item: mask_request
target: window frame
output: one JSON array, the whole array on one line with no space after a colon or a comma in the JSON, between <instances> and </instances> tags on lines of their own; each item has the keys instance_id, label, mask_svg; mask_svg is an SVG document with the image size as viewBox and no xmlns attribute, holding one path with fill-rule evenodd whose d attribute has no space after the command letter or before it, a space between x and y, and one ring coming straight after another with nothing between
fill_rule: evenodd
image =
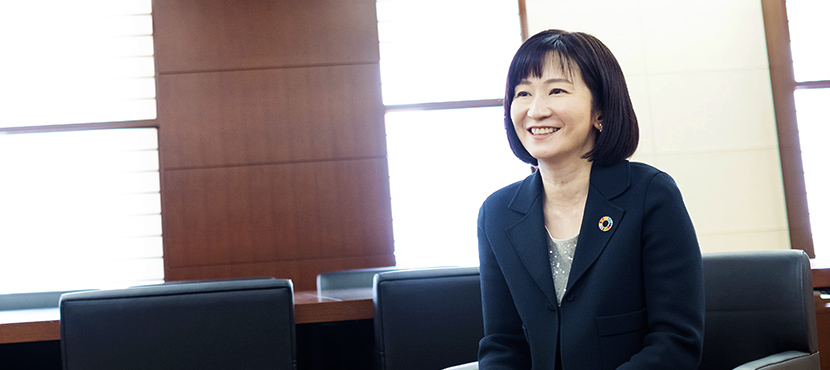
<instances>
[{"instance_id":1,"label":"window frame","mask_svg":"<svg viewBox=\"0 0 830 370\"><path fill-rule=\"evenodd\" d=\"M789 27L785 0L762 0L762 8L768 53L770 74L779 146L779 150L784 186L786 209L790 234L791 248L804 250L811 258L815 258L815 253L808 206L796 112L794 93L796 89L813 88L830 88L830 81L816 81L797 83L795 79L791 52Z\"/></svg>"},{"instance_id":2,"label":"window frame","mask_svg":"<svg viewBox=\"0 0 830 370\"><path fill-rule=\"evenodd\" d=\"M80 123L78 124L64 124L14 127L0 127L0 134L16 134L39 133L57 132L66 131L78 131L91 130L112 129L141 128L154 128L159 129L159 126L154 118L149 120L116 121L108 122Z\"/></svg>"}]
</instances>

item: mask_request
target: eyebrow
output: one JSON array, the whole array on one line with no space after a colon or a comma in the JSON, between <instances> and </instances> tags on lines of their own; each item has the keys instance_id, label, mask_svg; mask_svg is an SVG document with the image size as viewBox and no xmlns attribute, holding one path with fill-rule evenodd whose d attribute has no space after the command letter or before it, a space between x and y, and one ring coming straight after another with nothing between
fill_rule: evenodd
<instances>
[{"instance_id":1,"label":"eyebrow","mask_svg":"<svg viewBox=\"0 0 830 370\"><path fill-rule=\"evenodd\" d=\"M570 80L566 78L552 78L544 81L545 84L564 82L571 84L573 84L574 83ZM530 81L526 79L521 79L517 85L530 84Z\"/></svg>"}]
</instances>

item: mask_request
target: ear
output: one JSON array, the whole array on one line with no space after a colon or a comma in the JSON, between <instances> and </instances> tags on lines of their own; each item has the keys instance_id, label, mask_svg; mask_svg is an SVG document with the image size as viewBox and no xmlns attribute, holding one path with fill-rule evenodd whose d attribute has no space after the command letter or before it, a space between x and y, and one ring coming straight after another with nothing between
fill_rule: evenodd
<instances>
[{"instance_id":1,"label":"ear","mask_svg":"<svg viewBox=\"0 0 830 370\"><path fill-rule=\"evenodd\" d=\"M602 131L602 117L600 113L594 113L593 124L593 125L597 130Z\"/></svg>"}]
</instances>

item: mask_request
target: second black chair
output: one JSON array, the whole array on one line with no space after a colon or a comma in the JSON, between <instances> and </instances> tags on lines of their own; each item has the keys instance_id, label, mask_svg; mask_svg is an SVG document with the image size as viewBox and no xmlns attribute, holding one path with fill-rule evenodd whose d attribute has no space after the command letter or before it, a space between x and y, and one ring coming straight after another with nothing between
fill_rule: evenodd
<instances>
[{"instance_id":1,"label":"second black chair","mask_svg":"<svg viewBox=\"0 0 830 370\"><path fill-rule=\"evenodd\" d=\"M479 341L483 336L483 327L479 267L460 267L456 268L441 268L386 272L375 275L374 290L374 319L376 364L378 369L408 370L440 369L451 366L476 361Z\"/></svg>"}]
</instances>

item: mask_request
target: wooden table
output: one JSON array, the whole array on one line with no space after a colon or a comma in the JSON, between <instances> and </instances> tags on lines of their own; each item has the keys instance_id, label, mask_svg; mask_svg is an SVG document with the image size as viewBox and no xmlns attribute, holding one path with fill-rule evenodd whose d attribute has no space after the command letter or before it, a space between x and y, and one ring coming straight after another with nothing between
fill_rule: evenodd
<instances>
[{"instance_id":1,"label":"wooden table","mask_svg":"<svg viewBox=\"0 0 830 370\"><path fill-rule=\"evenodd\" d=\"M321 293L314 291L298 291L294 293L295 319L296 324L331 322L350 320L369 319L373 318L372 288L361 289L352 289L332 290ZM35 309L0 311L0 344L60 340L60 316L58 308Z\"/></svg>"}]
</instances>

